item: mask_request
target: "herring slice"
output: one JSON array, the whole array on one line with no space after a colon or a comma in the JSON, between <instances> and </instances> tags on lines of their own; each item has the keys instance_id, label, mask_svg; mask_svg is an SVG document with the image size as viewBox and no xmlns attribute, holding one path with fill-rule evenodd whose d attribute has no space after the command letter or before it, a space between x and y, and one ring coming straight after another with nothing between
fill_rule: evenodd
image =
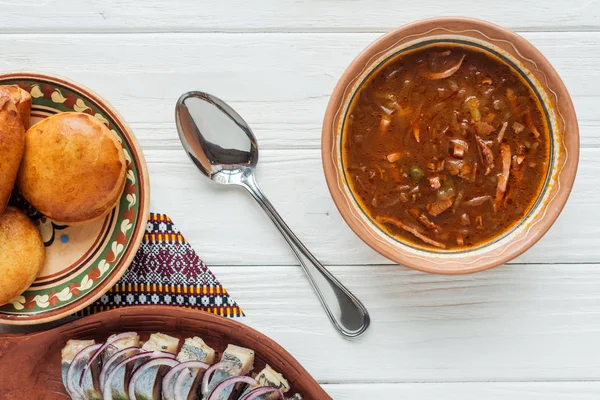
<instances>
[{"instance_id":1,"label":"herring slice","mask_svg":"<svg viewBox=\"0 0 600 400\"><path fill-rule=\"evenodd\" d=\"M128 388L130 381L130 374L136 370L131 367L147 361L148 359L163 358L169 358L174 359L174 354L158 351L148 351L138 350L139 352L119 362L106 377L104 384L103 400L130 400L128 394Z\"/></svg>"},{"instance_id":2,"label":"herring slice","mask_svg":"<svg viewBox=\"0 0 600 400\"><path fill-rule=\"evenodd\" d=\"M104 345L101 343L99 344L93 344L83 348L73 358L68 368L66 378L66 386L67 390L71 395L72 399L79 400L85 400L98 398L95 395L99 388L98 380L99 366L99 360L93 360L93 355Z\"/></svg>"},{"instance_id":3,"label":"herring slice","mask_svg":"<svg viewBox=\"0 0 600 400\"><path fill-rule=\"evenodd\" d=\"M104 384L103 396L103 400L130 400L128 397L128 388L131 365L144 360L151 358L153 353L141 351L125 359L118 363L106 377Z\"/></svg>"},{"instance_id":4,"label":"herring slice","mask_svg":"<svg viewBox=\"0 0 600 400\"><path fill-rule=\"evenodd\" d=\"M61 351L61 367L62 379L63 383L69 394L72 398L76 398L77 394L73 393L69 390L69 386L67 382L67 376L68 370L73 360L78 353L82 350L90 346L95 344L95 340L68 340L65 346Z\"/></svg>"},{"instance_id":5,"label":"herring slice","mask_svg":"<svg viewBox=\"0 0 600 400\"><path fill-rule=\"evenodd\" d=\"M126 348L140 348L140 337L136 334L131 336L127 336L113 341L117 334L112 334L107 340L107 342L110 342L110 346L108 346L104 352L103 357L103 362L109 359L116 353Z\"/></svg>"},{"instance_id":6,"label":"herring slice","mask_svg":"<svg viewBox=\"0 0 600 400\"><path fill-rule=\"evenodd\" d=\"M264 369L259 372L255 378L258 384L247 388L242 395L248 394L252 390L258 387L272 387L280 389L282 393L288 392L290 388L288 381L279 373L273 369L268 365ZM256 397L257 400L273 400L278 398L278 393L270 393Z\"/></svg>"},{"instance_id":7,"label":"herring slice","mask_svg":"<svg viewBox=\"0 0 600 400\"><path fill-rule=\"evenodd\" d=\"M148 351L158 351L171 354L174 356L177 352L180 340L177 338L161 333L153 333L143 345L141 350ZM163 367L158 367L158 366L149 369L144 375L144 381L151 382L163 381L161 380L165 372ZM140 367L140 363L138 362L133 369L136 370ZM139 397L142 392L141 386L137 391ZM147 396L152 392L146 392ZM146 389L152 389L151 387Z\"/></svg>"},{"instance_id":8,"label":"herring slice","mask_svg":"<svg viewBox=\"0 0 600 400\"><path fill-rule=\"evenodd\" d=\"M253 369L254 357L254 351L246 348L229 344L223 354L221 360L224 363L222 368L217 369L213 374L207 388L207 393L204 393L205 396L213 390L218 384L231 377L247 375ZM237 398L236 396L242 389L244 385L236 384L237 385L228 387L220 393L218 400L227 400Z\"/></svg>"},{"instance_id":9,"label":"herring slice","mask_svg":"<svg viewBox=\"0 0 600 400\"><path fill-rule=\"evenodd\" d=\"M129 347L118 351L111 357L105 360L101 371L99 380L100 386L100 390L103 394L106 389L106 381L108 376L120 363L141 352L144 351L137 347ZM118 377L113 377L113 382L115 382L119 379L123 380L123 385L126 385L126 377L128 377L132 366L130 365L124 369Z\"/></svg>"},{"instance_id":10,"label":"herring slice","mask_svg":"<svg viewBox=\"0 0 600 400\"><path fill-rule=\"evenodd\" d=\"M215 351L204 342L201 338L196 336L191 338L186 338L182 347L177 356L177 360L183 363L195 362L196 367L188 369L180 369L175 372L166 383L167 387L163 387L163 397L170 397L175 398L175 394L174 390L177 381L180 394L185 393L187 398L195 400L198 392L197 388L199 387L205 372L209 365L214 363L215 359ZM207 365L203 368L199 368L198 365Z\"/></svg>"},{"instance_id":11,"label":"herring slice","mask_svg":"<svg viewBox=\"0 0 600 400\"><path fill-rule=\"evenodd\" d=\"M190 361L200 361L209 364L213 364L215 360L215 351L204 342L201 338L196 336L192 338L186 338L182 347L177 356L177 360L181 362Z\"/></svg>"},{"instance_id":12,"label":"herring slice","mask_svg":"<svg viewBox=\"0 0 600 400\"><path fill-rule=\"evenodd\" d=\"M199 396L201 397L199 390L204 374L210 365L200 361L184 361L169 370L167 374L163 377L162 388L163 400L173 400L182 399L197 400Z\"/></svg>"},{"instance_id":13,"label":"herring slice","mask_svg":"<svg viewBox=\"0 0 600 400\"><path fill-rule=\"evenodd\" d=\"M172 358L159 358L153 358L140 365L131 376L128 388L128 395L130 400L162 400L162 379L169 369L180 363Z\"/></svg>"},{"instance_id":14,"label":"herring slice","mask_svg":"<svg viewBox=\"0 0 600 400\"><path fill-rule=\"evenodd\" d=\"M159 333L151 334L149 340L143 344L142 349L146 351L161 351L176 354L179 344L179 339L165 334Z\"/></svg>"}]
</instances>

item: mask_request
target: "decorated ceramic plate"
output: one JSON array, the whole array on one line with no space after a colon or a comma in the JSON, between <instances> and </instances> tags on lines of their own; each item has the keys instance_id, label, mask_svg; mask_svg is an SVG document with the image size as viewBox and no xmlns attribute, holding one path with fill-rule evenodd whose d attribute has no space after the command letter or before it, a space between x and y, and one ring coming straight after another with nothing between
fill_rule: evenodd
<instances>
[{"instance_id":1,"label":"decorated ceramic plate","mask_svg":"<svg viewBox=\"0 0 600 400\"><path fill-rule=\"evenodd\" d=\"M78 112L90 114L106 125L117 137L122 144L127 164L127 177L124 191L118 204L104 219L78 226L59 225L44 216L26 202L15 188L9 204L24 210L36 224L41 232L46 248L46 262L44 268L29 289L0 308L0 323L17 324L36 324L63 318L87 306L107 291L123 274L135 255L143 236L149 211L149 184L148 173L143 153L132 131L120 115L102 98L90 90L67 79L38 73L25 73L18 72L0 74L0 85L16 84L31 94L33 101L31 116L31 124L59 112Z\"/></svg>"}]
</instances>

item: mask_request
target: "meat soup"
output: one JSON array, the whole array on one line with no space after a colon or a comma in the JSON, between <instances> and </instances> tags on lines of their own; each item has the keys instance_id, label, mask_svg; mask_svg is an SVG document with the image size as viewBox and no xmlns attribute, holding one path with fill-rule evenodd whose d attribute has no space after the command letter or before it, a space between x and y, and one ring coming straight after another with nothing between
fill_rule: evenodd
<instances>
[{"instance_id":1,"label":"meat soup","mask_svg":"<svg viewBox=\"0 0 600 400\"><path fill-rule=\"evenodd\" d=\"M462 249L480 245L504 233L524 217L536 201L547 175L550 151L549 131L538 101L533 92L511 67L485 53L458 46L433 46L413 51L391 61L373 74L356 95L345 120L343 138L344 169L352 191L366 213L386 231L401 240L420 247L440 249Z\"/></svg>"}]
</instances>

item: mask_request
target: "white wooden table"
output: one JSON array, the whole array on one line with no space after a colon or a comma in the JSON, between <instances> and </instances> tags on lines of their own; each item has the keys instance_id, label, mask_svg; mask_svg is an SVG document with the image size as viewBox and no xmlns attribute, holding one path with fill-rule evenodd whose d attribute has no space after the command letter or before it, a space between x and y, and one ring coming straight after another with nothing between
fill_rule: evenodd
<instances>
[{"instance_id":1,"label":"white wooden table","mask_svg":"<svg viewBox=\"0 0 600 400\"><path fill-rule=\"evenodd\" d=\"M140 1L105 0L97 3L77 0L0 0L0 70L30 69L65 75L94 89L111 102L131 124L144 149L151 175L153 210L168 213L248 315L243 321L276 340L293 354L335 399L547 399L600 399L600 66L600 5L598 1L522 0L429 0L393 2L388 0ZM345 67L362 48L389 29L425 17L451 14L484 18L520 32L546 55L565 81L578 111L582 146L578 176L570 200L554 227L535 247L508 265L474 275L454 277L427 275L392 264L362 243L343 222L329 195L322 171L319 146L322 118L331 91ZM349 343L334 331L287 245L253 200L246 193L213 185L196 171L180 147L174 124L174 103L181 93L194 89L206 90L229 102L251 125L262 147L258 178L268 196L293 229L318 258L365 303L372 316L372 327L361 339Z\"/></svg>"}]
</instances>

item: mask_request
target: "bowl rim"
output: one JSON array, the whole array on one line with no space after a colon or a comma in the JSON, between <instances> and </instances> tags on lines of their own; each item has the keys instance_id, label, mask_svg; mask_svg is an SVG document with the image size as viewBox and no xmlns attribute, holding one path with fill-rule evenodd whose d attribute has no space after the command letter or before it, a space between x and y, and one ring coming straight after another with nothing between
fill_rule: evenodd
<instances>
[{"instance_id":1,"label":"bowl rim","mask_svg":"<svg viewBox=\"0 0 600 400\"><path fill-rule=\"evenodd\" d=\"M59 75L36 71L26 70L22 71L12 71L0 72L0 81L17 78L21 79L44 80L73 88L105 110L119 126L120 129L128 138L135 156L138 160L139 183L141 195L139 201L139 215L140 221L137 231L133 232L129 244L124 250L119 269L115 268L106 279L97 286L76 300L59 308L39 313L25 315L15 314L0 314L0 323L10 325L35 325L55 321L74 314L88 306L105 294L123 275L129 267L135 256L144 236L146 223L150 212L150 187L149 172L142 148L133 131L126 121L107 100L86 86L71 79Z\"/></svg>"},{"instance_id":2,"label":"bowl rim","mask_svg":"<svg viewBox=\"0 0 600 400\"><path fill-rule=\"evenodd\" d=\"M347 67L336 84L329 101L323 122L321 142L322 163L328 187L337 208L343 218L356 235L374 250L396 263L425 272L441 274L462 274L482 271L502 264L520 255L536 243L550 228L564 207L571 191L575 179L579 155L579 132L575 110L569 94L561 78L547 59L529 41L504 27L482 20L464 17L440 17L420 20L401 26L380 37L363 49ZM337 113L346 112L343 103L345 98L356 91L350 88L365 70L376 62L378 55L395 47L409 37L419 38L443 35L444 30L447 34L458 35L476 32L485 38L476 37L495 46L494 40L508 43L520 57L523 52L532 63L526 70L544 75L543 88L550 86L556 97L551 99L551 104L562 118L561 131L565 154L564 162L557 174L556 188L550 186L551 190L555 191L554 196L540 206L543 214L536 222L536 229L528 229L515 245L514 237L502 239L502 252L486 255L486 250L481 250L482 255L474 259L470 253L451 255L452 261L438 262L432 252L427 257L427 250L421 250L421 254L417 257L407 253L400 242L387 243L380 239L372 226L361 221L353 210L354 199L349 199L346 192L341 189L340 175L336 157L334 152L337 148L336 123L340 118ZM470 258L470 263L464 262Z\"/></svg>"}]
</instances>

